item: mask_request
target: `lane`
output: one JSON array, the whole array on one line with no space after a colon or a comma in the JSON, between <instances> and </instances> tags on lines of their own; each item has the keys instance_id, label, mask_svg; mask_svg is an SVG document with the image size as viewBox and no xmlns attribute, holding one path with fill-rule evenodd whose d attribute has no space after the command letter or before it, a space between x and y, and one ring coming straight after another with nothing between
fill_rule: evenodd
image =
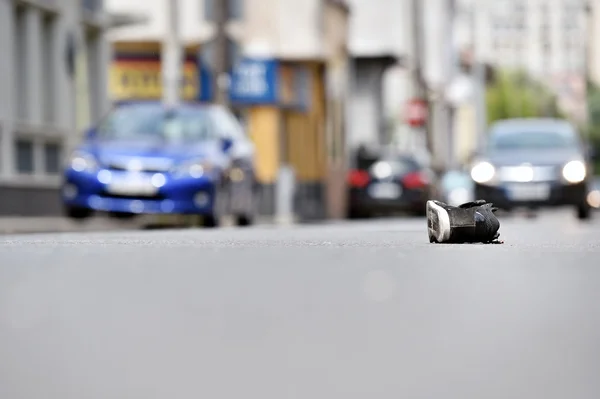
<instances>
[{"instance_id":1,"label":"lane","mask_svg":"<svg viewBox=\"0 0 600 399\"><path fill-rule=\"evenodd\" d=\"M449 398L597 398L600 391L600 321L599 220L582 225L568 213L545 213L537 219L504 218L501 229L506 245L429 245L424 220L384 220L316 226L260 227L250 229L194 230L12 236L0 239L0 367L0 398L163 398L167 397L358 398L370 397Z\"/></svg>"}]
</instances>

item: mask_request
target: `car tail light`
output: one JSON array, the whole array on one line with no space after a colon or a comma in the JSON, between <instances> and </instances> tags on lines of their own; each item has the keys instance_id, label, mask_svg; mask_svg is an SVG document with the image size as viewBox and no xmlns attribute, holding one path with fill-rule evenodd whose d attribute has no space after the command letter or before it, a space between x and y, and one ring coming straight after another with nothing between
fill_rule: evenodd
<instances>
[{"instance_id":1,"label":"car tail light","mask_svg":"<svg viewBox=\"0 0 600 399\"><path fill-rule=\"evenodd\" d=\"M421 188L425 187L428 183L428 180L425 174L421 172L413 172L404 176L402 180L403 185L408 189L412 189Z\"/></svg>"},{"instance_id":2,"label":"car tail light","mask_svg":"<svg viewBox=\"0 0 600 399\"><path fill-rule=\"evenodd\" d=\"M351 170L348 176L348 182L351 187L356 188L362 188L368 185L370 178L368 172L361 170Z\"/></svg>"}]
</instances>

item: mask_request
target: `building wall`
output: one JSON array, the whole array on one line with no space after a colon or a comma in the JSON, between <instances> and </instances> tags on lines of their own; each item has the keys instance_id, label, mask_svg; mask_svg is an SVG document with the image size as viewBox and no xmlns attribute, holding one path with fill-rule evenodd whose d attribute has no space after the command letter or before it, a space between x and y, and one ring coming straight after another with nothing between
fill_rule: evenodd
<instances>
[{"instance_id":1,"label":"building wall","mask_svg":"<svg viewBox=\"0 0 600 399\"><path fill-rule=\"evenodd\" d=\"M410 43L408 33L410 27L407 23L408 19L407 11L410 2L406 0L348 0L351 11L349 25L349 50L353 56L370 57L392 54L398 56L407 54L410 50Z\"/></svg>"},{"instance_id":2,"label":"building wall","mask_svg":"<svg viewBox=\"0 0 600 399\"><path fill-rule=\"evenodd\" d=\"M569 72L582 72L585 66L586 20L583 0L501 0L493 2L479 2L477 8L478 25L476 35L478 45L486 54L488 60L494 64L510 67L522 67L538 76L554 75ZM465 3L463 10L468 10L472 7ZM468 36L468 32L463 32L463 36Z\"/></svg>"},{"instance_id":3,"label":"building wall","mask_svg":"<svg viewBox=\"0 0 600 399\"><path fill-rule=\"evenodd\" d=\"M258 43L266 43L272 52L283 58L312 59L323 55L321 40L323 27L322 20L323 7L321 0L305 0L301 1L283 0L231 0L232 16L227 28L231 39L242 46L252 46ZM118 13L131 13L146 17L147 23L115 29L111 31L109 38L112 42L127 41L161 41L165 34L166 24L166 0L105 0L107 11ZM213 38L216 31L212 18L212 14L215 0L179 0L180 16L181 23L179 27L183 42L187 44L207 43ZM207 52L211 45L207 44Z\"/></svg>"},{"instance_id":4,"label":"building wall","mask_svg":"<svg viewBox=\"0 0 600 399\"><path fill-rule=\"evenodd\" d=\"M587 66L588 66L591 79L598 85L600 85L600 11L600 0L591 0L591 14L588 20L589 28L587 39L590 46L589 57Z\"/></svg>"},{"instance_id":5,"label":"building wall","mask_svg":"<svg viewBox=\"0 0 600 399\"><path fill-rule=\"evenodd\" d=\"M108 36L111 42L126 41L161 41L165 35L167 25L166 21L168 1L162 0L104 0L107 10L113 13L126 13L140 16L145 18L147 22L134 25L113 29ZM196 43L207 40L214 34L214 27L206 19L205 0L179 0L179 17L180 23L179 28L182 39L187 43Z\"/></svg>"},{"instance_id":6,"label":"building wall","mask_svg":"<svg viewBox=\"0 0 600 399\"><path fill-rule=\"evenodd\" d=\"M106 70L108 51L102 36L103 28L102 2L71 0L20 1L0 0L0 51L6 56L0 57L0 127L1 131L0 176L0 214L56 214L60 208L59 186L60 174L64 159L78 139L78 130L101 115L106 109ZM68 45L72 41L75 52L70 64L67 59ZM91 5L92 9L83 9L83 4Z\"/></svg>"}]
</instances>

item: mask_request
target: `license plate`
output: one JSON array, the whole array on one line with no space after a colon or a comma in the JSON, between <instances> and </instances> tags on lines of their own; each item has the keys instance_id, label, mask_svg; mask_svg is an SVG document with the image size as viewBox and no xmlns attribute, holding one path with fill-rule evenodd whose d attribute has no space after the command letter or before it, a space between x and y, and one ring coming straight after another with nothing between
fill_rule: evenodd
<instances>
[{"instance_id":1,"label":"license plate","mask_svg":"<svg viewBox=\"0 0 600 399\"><path fill-rule=\"evenodd\" d=\"M372 198L381 199L395 199L399 198L402 194L402 190L400 186L396 184L390 183L377 183L369 186L369 194Z\"/></svg>"},{"instance_id":2,"label":"license plate","mask_svg":"<svg viewBox=\"0 0 600 399\"><path fill-rule=\"evenodd\" d=\"M511 185L507 187L507 192L510 199L516 201L540 201L547 200L550 195L550 188L549 184L543 183L538 183L536 184L517 184Z\"/></svg>"},{"instance_id":3,"label":"license plate","mask_svg":"<svg viewBox=\"0 0 600 399\"><path fill-rule=\"evenodd\" d=\"M128 195L151 196L157 193L158 189L151 183L150 179L144 176L128 176L130 177L125 177L112 181L107 187L107 191L113 194L120 195Z\"/></svg>"}]
</instances>

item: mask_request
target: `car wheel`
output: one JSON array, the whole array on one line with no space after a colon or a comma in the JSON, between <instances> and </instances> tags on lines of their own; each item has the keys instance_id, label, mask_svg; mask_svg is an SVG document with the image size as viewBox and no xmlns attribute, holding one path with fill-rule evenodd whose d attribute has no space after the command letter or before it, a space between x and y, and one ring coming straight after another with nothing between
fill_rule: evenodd
<instances>
[{"instance_id":1,"label":"car wheel","mask_svg":"<svg viewBox=\"0 0 600 399\"><path fill-rule=\"evenodd\" d=\"M220 219L215 215L213 214L209 214L211 215L204 215L202 221L202 226L206 228L214 228L219 227L220 223Z\"/></svg>"},{"instance_id":2,"label":"car wheel","mask_svg":"<svg viewBox=\"0 0 600 399\"><path fill-rule=\"evenodd\" d=\"M122 220L130 220L138 216L137 214L126 212L112 212L111 214L110 212L110 217L115 219Z\"/></svg>"},{"instance_id":3,"label":"car wheel","mask_svg":"<svg viewBox=\"0 0 600 399\"><path fill-rule=\"evenodd\" d=\"M253 225L255 221L259 200L258 194L258 190L255 189L255 185L249 186L249 189L246 198L249 198L249 203L245 203L245 212L236 214L234 218L235 224L240 227L245 227Z\"/></svg>"},{"instance_id":4,"label":"car wheel","mask_svg":"<svg viewBox=\"0 0 600 399\"><path fill-rule=\"evenodd\" d=\"M235 222L237 226L244 227L250 226L254 224L254 220L253 216L247 215L237 215L235 218Z\"/></svg>"},{"instance_id":5,"label":"car wheel","mask_svg":"<svg viewBox=\"0 0 600 399\"><path fill-rule=\"evenodd\" d=\"M363 210L351 209L348 213L348 218L353 220L368 219L371 217L371 214Z\"/></svg>"},{"instance_id":6,"label":"car wheel","mask_svg":"<svg viewBox=\"0 0 600 399\"><path fill-rule=\"evenodd\" d=\"M225 187L219 187L216 192L212 213L202 216L202 227L209 228L216 228L220 226L222 218L227 208L227 204L228 198L227 191Z\"/></svg>"},{"instance_id":7,"label":"car wheel","mask_svg":"<svg viewBox=\"0 0 600 399\"><path fill-rule=\"evenodd\" d=\"M73 220L82 221L89 218L93 215L93 211L90 209L78 207L74 207L68 206L65 209L65 213L68 218Z\"/></svg>"},{"instance_id":8,"label":"car wheel","mask_svg":"<svg viewBox=\"0 0 600 399\"><path fill-rule=\"evenodd\" d=\"M577 216L579 220L589 220L591 217L592 211L590 206L586 203L582 204L577 207Z\"/></svg>"}]
</instances>

